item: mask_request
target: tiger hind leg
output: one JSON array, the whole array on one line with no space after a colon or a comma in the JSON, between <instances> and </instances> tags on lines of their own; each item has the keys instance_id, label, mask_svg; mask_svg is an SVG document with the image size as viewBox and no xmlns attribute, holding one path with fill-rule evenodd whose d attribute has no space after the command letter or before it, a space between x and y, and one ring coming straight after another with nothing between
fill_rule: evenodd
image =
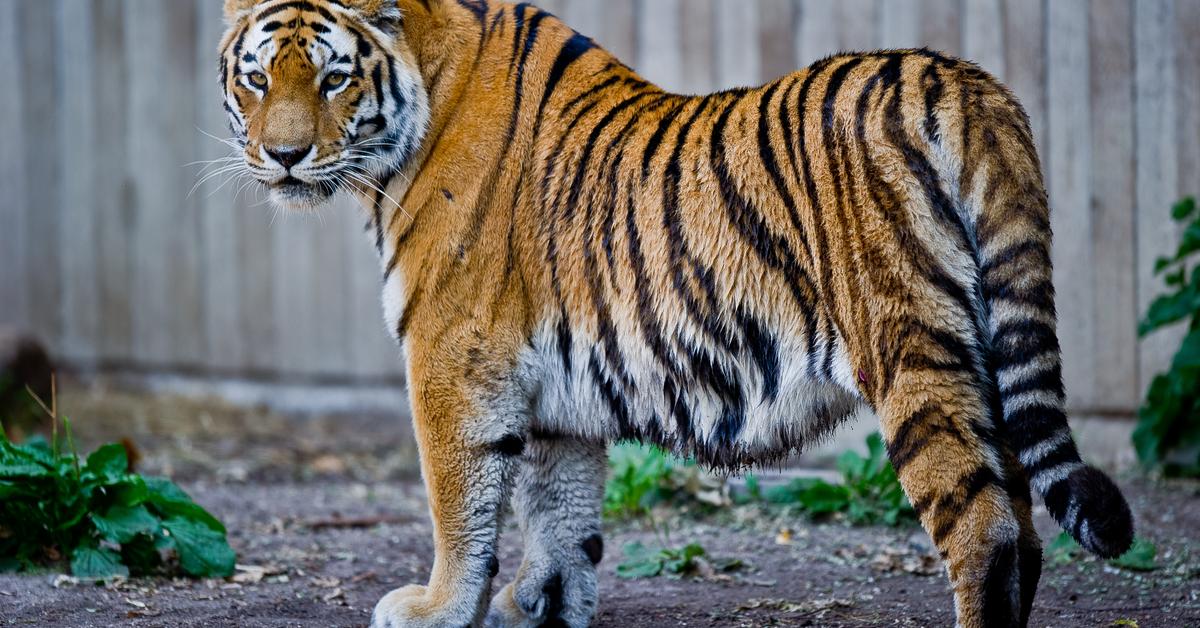
<instances>
[{"instance_id":1,"label":"tiger hind leg","mask_svg":"<svg viewBox=\"0 0 1200 628\"><path fill-rule=\"evenodd\" d=\"M489 628L531 628L541 626L580 628L588 626L598 609L597 569L603 553L600 519L607 465L607 448L605 444L562 438L541 439L532 438L514 489L513 506L524 538L525 554L523 562L514 580L500 590L491 603L485 624Z\"/></svg>"},{"instance_id":2,"label":"tiger hind leg","mask_svg":"<svg viewBox=\"0 0 1200 628\"><path fill-rule=\"evenodd\" d=\"M958 625L963 628L995 628L1027 625L1041 570L1041 547L1032 524L1029 486L1013 454L992 426L981 386L970 374L915 370L898 372L891 389L878 409L890 459L904 488L945 563L955 596Z\"/></svg>"}]
</instances>

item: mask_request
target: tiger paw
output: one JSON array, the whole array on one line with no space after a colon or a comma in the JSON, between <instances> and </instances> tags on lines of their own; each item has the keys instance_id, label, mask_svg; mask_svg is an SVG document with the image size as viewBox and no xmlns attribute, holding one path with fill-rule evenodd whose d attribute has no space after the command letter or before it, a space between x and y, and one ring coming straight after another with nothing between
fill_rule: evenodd
<instances>
[{"instance_id":1,"label":"tiger paw","mask_svg":"<svg viewBox=\"0 0 1200 628\"><path fill-rule=\"evenodd\" d=\"M541 626L553 626L565 628L587 628L597 611L598 591L595 567L590 563L566 564L547 559L535 562L527 562L520 571L516 580L503 588L492 600L485 623L485 628L533 628Z\"/></svg>"},{"instance_id":2,"label":"tiger paw","mask_svg":"<svg viewBox=\"0 0 1200 628\"><path fill-rule=\"evenodd\" d=\"M457 608L453 605L435 599L426 586L411 585L406 587L393 591L382 598L375 607L372 617L371 628L422 628L469 627L476 624L475 609Z\"/></svg>"}]
</instances>

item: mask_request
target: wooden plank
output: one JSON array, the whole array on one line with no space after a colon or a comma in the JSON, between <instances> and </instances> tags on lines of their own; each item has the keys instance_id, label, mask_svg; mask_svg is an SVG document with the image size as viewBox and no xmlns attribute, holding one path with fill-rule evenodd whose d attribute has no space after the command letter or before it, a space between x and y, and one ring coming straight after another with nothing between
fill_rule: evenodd
<instances>
[{"instance_id":1,"label":"wooden plank","mask_svg":"<svg viewBox=\"0 0 1200 628\"><path fill-rule=\"evenodd\" d=\"M248 367L246 353L249 345L239 332L241 270L238 257L239 218L242 208L238 206L237 186L228 182L234 173L213 178L193 191L202 224L202 249L204 314L203 339L206 367L227 373L239 372ZM230 162L212 162L228 156L242 162L241 152L214 138L228 138L230 133L219 90L215 82L201 80L215 73L216 51L224 30L222 5L208 0L194 0L196 15L196 66L193 74L197 77L196 141L195 160L210 163L186 169L196 181Z\"/></svg>"},{"instance_id":2,"label":"wooden plank","mask_svg":"<svg viewBox=\"0 0 1200 628\"><path fill-rule=\"evenodd\" d=\"M840 45L838 35L838 29L831 27L838 20L837 4L836 0L806 0L801 6L800 42L802 65L807 66L820 59L839 52Z\"/></svg>"},{"instance_id":3,"label":"wooden plank","mask_svg":"<svg viewBox=\"0 0 1200 628\"><path fill-rule=\"evenodd\" d=\"M553 14L561 19L564 15L563 11L565 4L565 0L538 0L532 4L543 10Z\"/></svg>"},{"instance_id":4,"label":"wooden plank","mask_svg":"<svg viewBox=\"0 0 1200 628\"><path fill-rule=\"evenodd\" d=\"M1087 0L1056 0L1050 4L1048 17L1049 149L1047 157L1052 227L1056 235L1053 253L1055 265L1054 279L1060 321L1059 334L1063 349L1064 377L1068 395L1068 407L1074 409L1091 408L1095 400L1095 313L1092 307L1094 268L1092 239L1091 194L1089 79Z\"/></svg>"},{"instance_id":5,"label":"wooden plank","mask_svg":"<svg viewBox=\"0 0 1200 628\"><path fill-rule=\"evenodd\" d=\"M962 0L922 0L921 11L922 21L921 36L923 45L935 50L957 56L962 56Z\"/></svg>"},{"instance_id":6,"label":"wooden plank","mask_svg":"<svg viewBox=\"0 0 1200 628\"><path fill-rule=\"evenodd\" d=\"M1045 0L1008 0L1005 6L1005 35L1006 51L1005 58L1006 82L1018 97L1027 113L1040 155L1045 155L1046 145L1046 71Z\"/></svg>"},{"instance_id":7,"label":"wooden plank","mask_svg":"<svg viewBox=\"0 0 1200 628\"><path fill-rule=\"evenodd\" d=\"M318 216L275 210L269 210L274 212L270 233L274 246L272 251L273 271L273 308L274 336L277 349L276 362L267 365L286 375L314 376L317 371L316 366L322 357L313 352L313 340L322 324L313 305L321 296L317 290L314 279L320 262L314 254L318 246L317 240L321 224Z\"/></svg>"},{"instance_id":8,"label":"wooden plank","mask_svg":"<svg viewBox=\"0 0 1200 628\"><path fill-rule=\"evenodd\" d=\"M759 82L767 82L796 71L799 67L797 40L799 21L799 10L795 0L761 0L757 39L759 43L760 71Z\"/></svg>"},{"instance_id":9,"label":"wooden plank","mask_svg":"<svg viewBox=\"0 0 1200 628\"><path fill-rule=\"evenodd\" d=\"M563 0L564 9L561 17L573 28L577 31L592 38L602 45L608 47L603 37L603 24L604 4L585 0Z\"/></svg>"},{"instance_id":10,"label":"wooden plank","mask_svg":"<svg viewBox=\"0 0 1200 628\"><path fill-rule=\"evenodd\" d=\"M278 283L288 281L289 277L276 275L275 248L289 244L283 236L271 228L272 209L264 205L265 196L257 184L251 184L238 198L237 260L240 269L238 303L238 325L236 333L246 345L243 355L243 372L259 376L270 376L281 372L285 358L279 347L281 328L290 324L289 317L281 318L276 310L276 290Z\"/></svg>"},{"instance_id":11,"label":"wooden plank","mask_svg":"<svg viewBox=\"0 0 1200 628\"><path fill-rule=\"evenodd\" d=\"M6 139L0 143L0 188L4 195L4 202L0 202L0 324L24 329L28 321L27 312L28 308L26 256L26 212L30 209L26 199L24 107L19 89L5 89L0 91L0 136ZM10 60L0 64L0 85L15 86L24 84L21 64L14 61L20 58L19 47L18 2L2 2L0 6L0 58Z\"/></svg>"},{"instance_id":12,"label":"wooden plank","mask_svg":"<svg viewBox=\"0 0 1200 628\"><path fill-rule=\"evenodd\" d=\"M682 90L691 93L707 93L718 89L716 53L717 41L715 20L716 11L715 0L689 0L675 2L678 17L674 23L679 25L674 31L671 45L679 58L678 73L667 77L670 83L680 85ZM650 5L663 0L644 0ZM653 26L651 22L648 27L652 32ZM667 0L666 4L670 4L675 0ZM640 41L645 42L644 36Z\"/></svg>"},{"instance_id":13,"label":"wooden plank","mask_svg":"<svg viewBox=\"0 0 1200 628\"><path fill-rule=\"evenodd\" d=\"M57 40L59 47L59 77L62 85L69 85L76 96L61 99L58 109L58 126L71 132L60 134L58 150L63 172L68 174L60 178L61 219L57 250L62 268L61 294L62 304L62 336L59 346L59 357L77 366L93 366L98 356L96 342L103 332L97 313L100 309L95 198L95 176L99 147L96 142L95 95L98 89L91 66L94 52L93 19L94 4L88 0L58 0Z\"/></svg>"},{"instance_id":14,"label":"wooden plank","mask_svg":"<svg viewBox=\"0 0 1200 628\"><path fill-rule=\"evenodd\" d=\"M200 198L189 194L194 179L185 164L196 161L200 137L195 128L198 91L212 92L215 61L211 53L201 55L196 24L196 5L190 2L177 1L169 3L166 23L159 26L166 31L170 50L168 57L171 82L177 84L168 97L161 99L160 107L169 107L167 117L170 131L160 139L169 146L169 161L164 165L170 170L169 187L164 186L163 199L169 209L172 224L169 254L169 319L167 323L173 341L171 354L171 363L190 369L203 364L207 353L205 329L206 322L204 290L203 241L204 218L200 210ZM200 70L200 56L214 64Z\"/></svg>"},{"instance_id":15,"label":"wooden plank","mask_svg":"<svg viewBox=\"0 0 1200 628\"><path fill-rule=\"evenodd\" d=\"M679 79L683 73L683 61L681 44L682 26L680 21L681 11L680 0L653 0L640 4L640 18L637 24L637 46L639 54L636 64L637 69L648 80L672 90L689 90L693 88Z\"/></svg>"},{"instance_id":16,"label":"wooden plank","mask_svg":"<svg viewBox=\"0 0 1200 628\"><path fill-rule=\"evenodd\" d=\"M312 287L309 306L316 323L311 335L303 339L306 349L306 371L322 377L335 377L349 370L350 349L346 340L351 331L348 324L349 318L348 257L347 243L342 231L349 222L357 223L358 229L362 228L361 210L348 198L339 198L334 205L320 208L314 236L315 245L312 250L313 272L308 279ZM301 282L307 278L297 277Z\"/></svg>"},{"instance_id":17,"label":"wooden plank","mask_svg":"<svg viewBox=\"0 0 1200 628\"><path fill-rule=\"evenodd\" d=\"M882 3L879 11L880 29L880 47L894 49L919 47L921 30L920 21L920 0L888 0Z\"/></svg>"},{"instance_id":18,"label":"wooden plank","mask_svg":"<svg viewBox=\"0 0 1200 628\"><path fill-rule=\"evenodd\" d=\"M1200 196L1200 143L1197 139L1200 134L1200 35L1200 2L1178 2L1176 10L1175 30L1177 73L1176 89L1177 95L1178 128L1182 130L1177 136L1179 172L1178 195L1182 197L1187 195Z\"/></svg>"},{"instance_id":19,"label":"wooden plank","mask_svg":"<svg viewBox=\"0 0 1200 628\"><path fill-rule=\"evenodd\" d=\"M59 245L59 128L54 112L58 109L57 52L54 3L44 2L18 2L19 56L8 61L19 63L25 79L16 90L23 98L23 123L25 130L25 151L26 253L28 329L56 352L61 331L61 261Z\"/></svg>"},{"instance_id":20,"label":"wooden plank","mask_svg":"<svg viewBox=\"0 0 1200 628\"><path fill-rule=\"evenodd\" d=\"M399 351L394 341L387 333L381 307L381 276L380 261L369 236L363 230L363 211L349 198L341 201L346 207L338 212L346 215L340 226L347 256L346 298L350 307L344 324L347 330L348 364L346 374L352 377L398 381L402 379L403 367Z\"/></svg>"},{"instance_id":21,"label":"wooden plank","mask_svg":"<svg viewBox=\"0 0 1200 628\"><path fill-rule=\"evenodd\" d=\"M132 282L133 264L130 233L134 219L134 184L126 170L129 118L126 114L129 98L128 89L113 87L127 85L126 37L123 0L95 0L93 31L95 59L90 67L98 88L92 113L97 145L103 147L102 159L97 155L93 206L98 237L99 325L104 333L95 341L103 364L128 363L133 357L132 338Z\"/></svg>"},{"instance_id":22,"label":"wooden plank","mask_svg":"<svg viewBox=\"0 0 1200 628\"><path fill-rule=\"evenodd\" d=\"M1004 0L966 0L963 9L963 48L965 56L1002 81L1006 79L1006 25Z\"/></svg>"},{"instance_id":23,"label":"wooden plank","mask_svg":"<svg viewBox=\"0 0 1200 628\"><path fill-rule=\"evenodd\" d=\"M1193 140L1195 133L1182 133L1178 126L1176 52L1176 3L1172 0L1138 0L1134 5L1136 134L1137 244L1138 274L1137 278L1138 312L1144 313L1153 299L1163 292L1161 280L1153 276L1154 261L1172 250L1178 241L1179 231L1169 217L1168 209L1179 197L1179 136ZM1139 359L1140 384L1143 393L1156 374L1165 370L1181 338L1180 330L1170 330L1148 337L1140 344Z\"/></svg>"},{"instance_id":24,"label":"wooden plank","mask_svg":"<svg viewBox=\"0 0 1200 628\"><path fill-rule=\"evenodd\" d=\"M838 46L840 50L849 51L870 51L878 48L880 39L880 28L878 20L879 10L879 0L842 0L837 7L836 29L838 33Z\"/></svg>"},{"instance_id":25,"label":"wooden plank","mask_svg":"<svg viewBox=\"0 0 1200 628\"><path fill-rule=\"evenodd\" d=\"M590 5L603 7L599 22L601 43L613 54L624 63L632 65L637 61L637 8L635 0L607 0L602 3L591 2Z\"/></svg>"},{"instance_id":26,"label":"wooden plank","mask_svg":"<svg viewBox=\"0 0 1200 628\"><path fill-rule=\"evenodd\" d=\"M184 165L192 160L194 144L195 36L191 3L164 3L156 1L130 0L124 3L127 37L137 37L126 46L126 63L131 70L128 82L130 95L128 129L130 140L128 159L129 177L136 182L134 194L134 345L138 362L150 366L188 365L194 362L203 352L199 330L204 329L197 236L202 230L193 198L187 198L191 177Z\"/></svg>"},{"instance_id":27,"label":"wooden plank","mask_svg":"<svg viewBox=\"0 0 1200 628\"><path fill-rule=\"evenodd\" d=\"M714 6L716 19L715 26L717 49L717 79L719 88L746 87L757 86L761 79L760 50L756 44L758 29L758 3L741 0L717 0Z\"/></svg>"},{"instance_id":28,"label":"wooden plank","mask_svg":"<svg viewBox=\"0 0 1200 628\"><path fill-rule=\"evenodd\" d=\"M1136 314L1135 180L1134 135L1132 8L1131 0L1092 0L1090 15L1091 68L1090 73L1092 156L1092 214L1093 270L1092 301L1088 304L1095 316L1093 348L1095 382L1092 411L1134 413L1138 396Z\"/></svg>"}]
</instances>

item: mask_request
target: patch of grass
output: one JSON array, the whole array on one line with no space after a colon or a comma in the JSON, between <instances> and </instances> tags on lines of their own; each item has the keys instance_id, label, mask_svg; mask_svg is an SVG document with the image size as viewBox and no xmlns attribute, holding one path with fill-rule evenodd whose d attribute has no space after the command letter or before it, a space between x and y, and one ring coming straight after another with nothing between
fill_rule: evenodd
<instances>
[{"instance_id":1,"label":"patch of grass","mask_svg":"<svg viewBox=\"0 0 1200 628\"><path fill-rule=\"evenodd\" d=\"M853 451L844 452L836 463L844 481L840 484L833 484L817 478L801 478L767 491L765 497L769 503L797 506L814 518L839 514L854 525L872 525L883 524L894 526L917 520L915 512L904 493L894 470L888 461L881 436L876 432L867 438L868 455L864 457Z\"/></svg>"},{"instance_id":2,"label":"patch of grass","mask_svg":"<svg viewBox=\"0 0 1200 628\"><path fill-rule=\"evenodd\" d=\"M631 520L649 516L655 506L668 503L679 506L694 506L704 509L713 509L729 505L728 491L723 480L708 475L693 461L679 459L656 447L622 444L611 447L609 459L609 477L606 485L604 505L604 516L614 519Z\"/></svg>"},{"instance_id":3,"label":"patch of grass","mask_svg":"<svg viewBox=\"0 0 1200 628\"><path fill-rule=\"evenodd\" d=\"M617 577L629 579L652 578L660 576L680 578L735 571L743 566L742 561L735 559L715 560L709 557L704 547L695 541L679 548L649 547L640 542L632 542L625 545L623 549L625 560L617 566Z\"/></svg>"},{"instance_id":4,"label":"patch of grass","mask_svg":"<svg viewBox=\"0 0 1200 628\"><path fill-rule=\"evenodd\" d=\"M1165 475L1200 477L1200 379L1200 265L1195 264L1200 256L1200 216L1195 198L1188 198L1172 207L1172 218L1184 228L1182 240L1173 256L1160 258L1156 263L1155 272L1164 279L1168 292L1154 301L1139 326L1139 335L1144 337L1160 330L1182 324L1187 325L1187 333L1167 372L1157 375L1152 382L1139 412L1138 424L1133 435L1133 442L1140 461L1147 467L1161 469Z\"/></svg>"},{"instance_id":5,"label":"patch of grass","mask_svg":"<svg viewBox=\"0 0 1200 628\"><path fill-rule=\"evenodd\" d=\"M194 577L222 577L232 575L236 556L226 541L226 528L170 480L132 474L125 448L119 444L104 445L81 461L75 450L68 418L61 418L65 439L59 439L57 410L41 404L54 423L53 439L35 438L17 446L0 429L0 571L27 571L66 565L76 577L89 578L183 572Z\"/></svg>"},{"instance_id":6,"label":"patch of grass","mask_svg":"<svg viewBox=\"0 0 1200 628\"><path fill-rule=\"evenodd\" d=\"M617 566L617 575L622 578L632 579L641 578L650 578L665 574L680 577L696 571L697 559L706 555L706 550L697 543L690 543L680 548L663 548L649 547L639 542L631 542L623 547L625 560Z\"/></svg>"},{"instance_id":7,"label":"patch of grass","mask_svg":"<svg viewBox=\"0 0 1200 628\"><path fill-rule=\"evenodd\" d=\"M1114 559L1107 561L1110 566L1131 571L1147 572L1157 570L1161 566L1156 562L1157 549L1154 543L1141 537L1135 539L1131 548L1123 555ZM1070 564L1088 555L1067 532L1062 532L1046 547L1046 554L1049 561L1059 566Z\"/></svg>"}]
</instances>

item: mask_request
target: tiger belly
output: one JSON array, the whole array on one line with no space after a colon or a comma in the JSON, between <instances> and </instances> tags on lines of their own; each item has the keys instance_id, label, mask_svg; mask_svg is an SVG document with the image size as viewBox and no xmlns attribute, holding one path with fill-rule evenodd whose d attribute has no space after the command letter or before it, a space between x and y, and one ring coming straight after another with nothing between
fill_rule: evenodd
<instances>
[{"instance_id":1,"label":"tiger belly","mask_svg":"<svg viewBox=\"0 0 1200 628\"><path fill-rule=\"evenodd\" d=\"M607 358L603 340L573 333L568 344L559 324L546 324L534 335L526 360L535 396L533 432L607 441L626 440L653 443L678 454L696 457L700 462L725 469L772 462L798 452L827 434L862 406L842 342L837 338L818 338L811 345L799 336L778 335L773 372L764 372L762 361L744 347L735 352L715 350L713 344L677 338L673 353L680 357L666 366L635 333L623 334L616 347L620 362Z\"/></svg>"}]
</instances>

